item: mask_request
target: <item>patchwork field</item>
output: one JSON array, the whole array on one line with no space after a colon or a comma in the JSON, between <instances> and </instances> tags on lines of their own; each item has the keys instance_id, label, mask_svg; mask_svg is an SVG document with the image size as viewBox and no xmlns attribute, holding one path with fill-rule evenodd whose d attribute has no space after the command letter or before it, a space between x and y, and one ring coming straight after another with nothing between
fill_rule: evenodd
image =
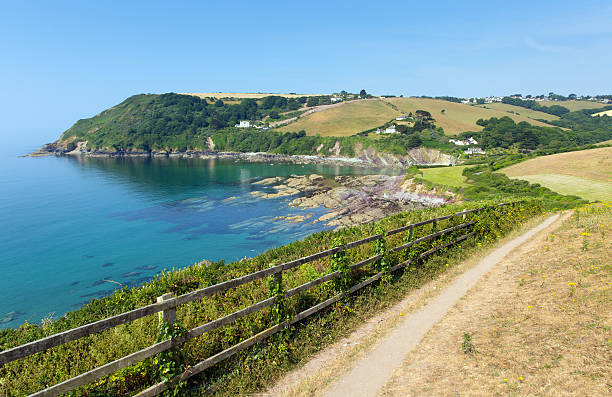
<instances>
[{"instance_id":1,"label":"patchwork field","mask_svg":"<svg viewBox=\"0 0 612 397\"><path fill-rule=\"evenodd\" d=\"M565 107L571 111L575 111L585 109L593 109L603 107L607 105L598 102L584 101L541 101L540 104L546 106L559 105Z\"/></svg>"},{"instance_id":2,"label":"patchwork field","mask_svg":"<svg viewBox=\"0 0 612 397\"><path fill-rule=\"evenodd\" d=\"M540 119L549 121L558 119L559 117L554 115L521 107L503 103L497 102L499 103L491 103L483 105L475 105L482 108L487 108L501 111L510 112L533 119Z\"/></svg>"},{"instance_id":3,"label":"patchwork field","mask_svg":"<svg viewBox=\"0 0 612 397\"><path fill-rule=\"evenodd\" d=\"M589 200L612 200L612 147L602 148L544 156L536 158L511 166L500 171L512 178L527 180L533 183L538 183L562 194L573 194Z\"/></svg>"},{"instance_id":4,"label":"patchwork field","mask_svg":"<svg viewBox=\"0 0 612 397\"><path fill-rule=\"evenodd\" d=\"M305 130L308 135L335 136L348 136L383 124L393 118L402 114L379 100L365 100L348 103L322 111L316 112L302 118L295 122L279 128L280 131L296 131Z\"/></svg>"},{"instance_id":5,"label":"patchwork field","mask_svg":"<svg viewBox=\"0 0 612 397\"><path fill-rule=\"evenodd\" d=\"M510 117L517 122L524 121L534 125L543 126L549 126L548 124L534 120L524 115L511 114L504 110L490 109L458 103L441 100L422 98L390 98L386 100L394 105L401 111L405 113L414 112L420 109L425 110L430 112L436 121L436 125L440 126L444 129L445 133L451 135L466 131L475 131L483 128L476 125L476 121L481 118L502 117L506 116Z\"/></svg>"},{"instance_id":6,"label":"patchwork field","mask_svg":"<svg viewBox=\"0 0 612 397\"><path fill-rule=\"evenodd\" d=\"M450 167L426 168L419 170L423 174L422 179L435 183L449 186L458 187L462 187L467 185L466 179L462 174L463 170L466 166L454 166Z\"/></svg>"},{"instance_id":7,"label":"patchwork field","mask_svg":"<svg viewBox=\"0 0 612 397\"><path fill-rule=\"evenodd\" d=\"M211 97L216 98L249 98L256 99L261 98L272 95L290 98L294 97L313 96L322 95L320 94L290 94L268 93L182 93L185 95L192 95L197 96L201 98Z\"/></svg>"}]
</instances>

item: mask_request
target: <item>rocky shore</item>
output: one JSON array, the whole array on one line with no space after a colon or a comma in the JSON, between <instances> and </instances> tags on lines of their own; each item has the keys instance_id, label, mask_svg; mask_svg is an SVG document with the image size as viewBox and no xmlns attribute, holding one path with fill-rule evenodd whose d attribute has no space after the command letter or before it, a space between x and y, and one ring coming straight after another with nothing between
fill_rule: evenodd
<instances>
[{"instance_id":1,"label":"rocky shore","mask_svg":"<svg viewBox=\"0 0 612 397\"><path fill-rule=\"evenodd\" d=\"M225 159L243 162L286 163L301 164L334 164L338 165L377 168L403 168L413 165L445 165L456 164L456 160L453 156L442 153L436 149L422 148L409 149L405 155L382 152L377 152L373 148L363 149L360 144L355 146L355 157L343 157L334 152L330 156L318 155L289 155L260 152L254 153L224 152L212 150L202 151L194 151L190 150L184 151L163 150L157 151L139 151L135 150L125 151L96 150L87 147L87 142L78 142L74 150L68 150L65 143L57 141L46 145L28 155L32 157L48 156L52 155L61 156L115 157L162 158L191 158L214 159Z\"/></svg>"},{"instance_id":2,"label":"rocky shore","mask_svg":"<svg viewBox=\"0 0 612 397\"><path fill-rule=\"evenodd\" d=\"M326 178L320 175L313 174L308 176L293 176L286 178L277 177L264 179L254 183L262 186L262 190L258 190L251 193L255 198L270 199L288 197L291 201L289 205L306 209L323 207L329 211L315 219L311 219L311 215L285 217L284 219L291 222L325 222L328 226L343 227L358 225L378 220L397 212L441 205L455 200L455 194L449 191L429 190L423 185L415 183L413 179L406 179L402 176L375 175L355 176L337 176L333 178Z\"/></svg>"}]
</instances>

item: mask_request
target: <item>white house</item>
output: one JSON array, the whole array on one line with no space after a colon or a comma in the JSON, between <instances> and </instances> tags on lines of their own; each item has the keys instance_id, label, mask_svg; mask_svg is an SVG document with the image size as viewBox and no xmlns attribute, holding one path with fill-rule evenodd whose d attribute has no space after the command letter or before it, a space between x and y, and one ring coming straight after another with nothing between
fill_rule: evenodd
<instances>
[{"instance_id":1,"label":"white house","mask_svg":"<svg viewBox=\"0 0 612 397\"><path fill-rule=\"evenodd\" d=\"M486 154L486 153L483 149L476 147L469 147L471 148L467 148L464 152L469 155L472 154Z\"/></svg>"},{"instance_id":2,"label":"white house","mask_svg":"<svg viewBox=\"0 0 612 397\"><path fill-rule=\"evenodd\" d=\"M478 144L478 143L473 137L469 137L469 138L465 140L461 140L451 139L448 141L456 145L461 146L466 146Z\"/></svg>"},{"instance_id":3,"label":"white house","mask_svg":"<svg viewBox=\"0 0 612 397\"><path fill-rule=\"evenodd\" d=\"M401 116L396 118L395 119L395 120L400 121L406 120L408 118L405 116Z\"/></svg>"},{"instance_id":4,"label":"white house","mask_svg":"<svg viewBox=\"0 0 612 397\"><path fill-rule=\"evenodd\" d=\"M343 98L334 96L330 98L330 101L333 103L339 102L343 100L341 99Z\"/></svg>"},{"instance_id":5,"label":"white house","mask_svg":"<svg viewBox=\"0 0 612 397\"><path fill-rule=\"evenodd\" d=\"M244 121L240 121L237 125L236 123L235 127L240 128L247 128L251 127L251 125L250 121L246 120L242 120Z\"/></svg>"},{"instance_id":6,"label":"white house","mask_svg":"<svg viewBox=\"0 0 612 397\"><path fill-rule=\"evenodd\" d=\"M383 129L378 128L376 132L378 134L396 134L400 132L397 130L395 125L394 124L390 126L383 130Z\"/></svg>"}]
</instances>

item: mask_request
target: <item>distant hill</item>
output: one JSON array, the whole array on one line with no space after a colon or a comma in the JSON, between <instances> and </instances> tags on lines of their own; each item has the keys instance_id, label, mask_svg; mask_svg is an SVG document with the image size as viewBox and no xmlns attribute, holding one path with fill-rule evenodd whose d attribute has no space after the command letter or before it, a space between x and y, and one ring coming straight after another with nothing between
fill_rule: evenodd
<instances>
[{"instance_id":1,"label":"distant hill","mask_svg":"<svg viewBox=\"0 0 612 397\"><path fill-rule=\"evenodd\" d=\"M313 96L318 96L322 94L300 94L292 93L288 94L268 93L231 93L225 92L227 93L181 93L187 95L193 95L202 98L208 98L210 97L218 99L229 98L245 98L258 99L263 98L269 96L279 96L287 98L293 98Z\"/></svg>"},{"instance_id":2,"label":"distant hill","mask_svg":"<svg viewBox=\"0 0 612 397\"><path fill-rule=\"evenodd\" d=\"M526 180L532 183L538 183L562 194L576 195L589 200L612 200L612 147L601 148L557 154L539 157L508 167L499 171L512 178Z\"/></svg>"},{"instance_id":3,"label":"distant hill","mask_svg":"<svg viewBox=\"0 0 612 397\"><path fill-rule=\"evenodd\" d=\"M337 136L347 136L376 127L394 118L421 110L429 111L435 120L436 126L442 127L447 135L452 135L466 131L477 131L483 128L475 123L479 119L508 116L517 122L524 121L537 126L550 126L547 124L522 114L513 114L503 110L480 107L437 99L419 98L377 98L371 100L346 103L341 106L307 115L278 129L282 131L294 131L305 130L308 135ZM556 116L544 114L543 119L551 119Z\"/></svg>"},{"instance_id":4,"label":"distant hill","mask_svg":"<svg viewBox=\"0 0 612 397\"><path fill-rule=\"evenodd\" d=\"M559 116L554 115L547 113L522 107L512 105L499 102L494 103L490 103L481 105L475 105L475 106L508 112L508 113L515 114L538 120L543 120L550 121L559 119Z\"/></svg>"},{"instance_id":5,"label":"distant hill","mask_svg":"<svg viewBox=\"0 0 612 397\"><path fill-rule=\"evenodd\" d=\"M570 111L574 111L586 109L594 109L601 108L608 105L600 102L585 101L579 100L569 100L567 101L540 101L539 103L544 106L550 106L557 105L562 106L570 110Z\"/></svg>"}]
</instances>

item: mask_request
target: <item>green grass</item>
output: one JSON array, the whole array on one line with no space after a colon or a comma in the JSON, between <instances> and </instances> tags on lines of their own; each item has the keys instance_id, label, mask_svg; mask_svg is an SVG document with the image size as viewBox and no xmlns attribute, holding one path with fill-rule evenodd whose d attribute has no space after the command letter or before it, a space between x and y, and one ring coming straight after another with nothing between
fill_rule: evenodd
<instances>
[{"instance_id":1,"label":"green grass","mask_svg":"<svg viewBox=\"0 0 612 397\"><path fill-rule=\"evenodd\" d=\"M418 170L423 174L422 179L438 184L456 187L462 187L467 186L466 177L462 175L463 169L467 166L453 166L451 167L427 168Z\"/></svg>"}]
</instances>

